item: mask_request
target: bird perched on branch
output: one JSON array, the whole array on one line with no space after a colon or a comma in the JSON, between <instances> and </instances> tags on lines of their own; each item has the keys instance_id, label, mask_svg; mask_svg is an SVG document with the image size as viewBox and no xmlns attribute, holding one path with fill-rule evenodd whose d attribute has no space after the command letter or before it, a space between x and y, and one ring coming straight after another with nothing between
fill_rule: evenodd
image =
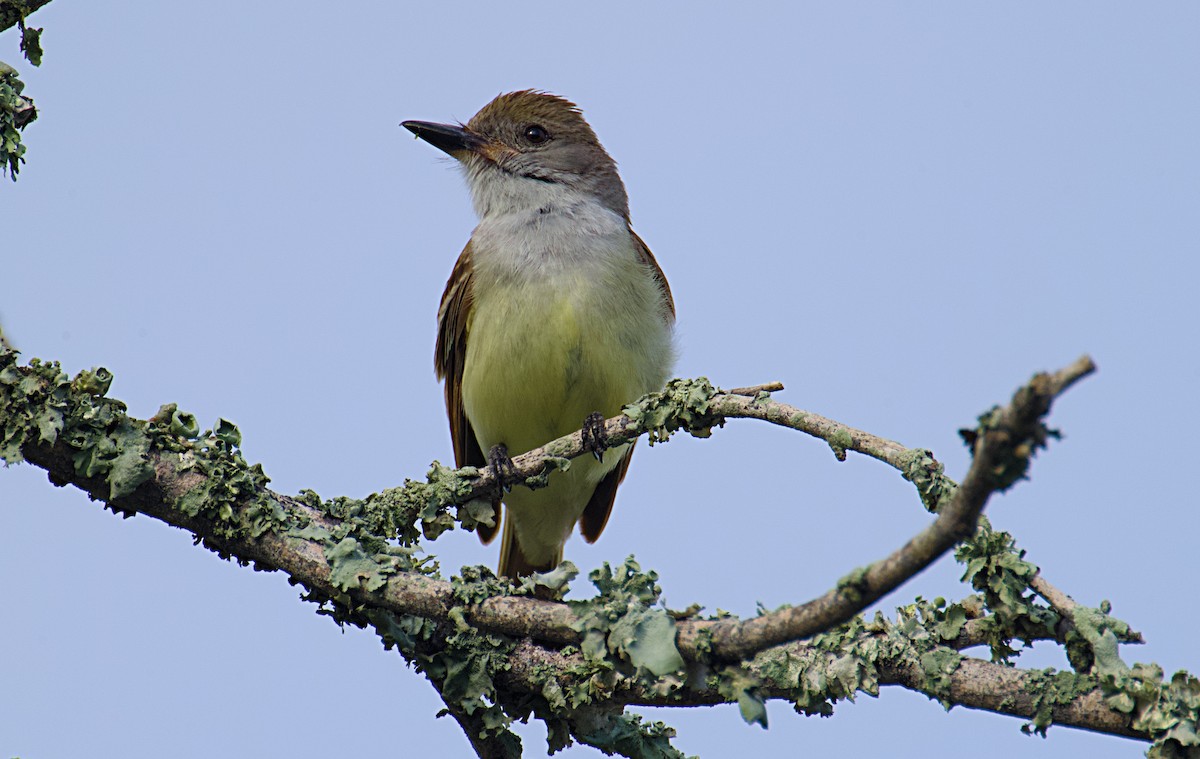
<instances>
[{"instance_id":1,"label":"bird perched on branch","mask_svg":"<svg viewBox=\"0 0 1200 759\"><path fill-rule=\"evenodd\" d=\"M434 369L445 384L445 399L457 465L511 467L511 455L520 454L581 427L596 456L576 458L566 472L553 472L545 489L516 488L504 494L503 532L499 572L513 578L549 570L561 563L564 544L577 522L585 539L593 543L604 529L632 454L632 444L605 449L602 421L639 396L662 388L674 363L674 305L666 279L647 246L631 229L626 191L614 163L575 104L553 95L528 90L499 95L463 126L405 120L404 128L457 159L466 177L479 222L453 269L439 308ZM485 545L497 534L497 525L477 529Z\"/></svg>"}]
</instances>

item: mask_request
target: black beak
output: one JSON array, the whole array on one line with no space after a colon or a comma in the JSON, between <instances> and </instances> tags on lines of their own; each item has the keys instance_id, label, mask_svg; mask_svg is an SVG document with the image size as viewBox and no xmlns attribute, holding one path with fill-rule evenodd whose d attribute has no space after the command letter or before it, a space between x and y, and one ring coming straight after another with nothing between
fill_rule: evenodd
<instances>
[{"instance_id":1,"label":"black beak","mask_svg":"<svg viewBox=\"0 0 1200 759\"><path fill-rule=\"evenodd\" d=\"M409 120L403 121L401 125L433 146L453 156L457 153L465 151L475 151L484 144L484 140L477 135L460 126L451 125L420 121Z\"/></svg>"}]
</instances>

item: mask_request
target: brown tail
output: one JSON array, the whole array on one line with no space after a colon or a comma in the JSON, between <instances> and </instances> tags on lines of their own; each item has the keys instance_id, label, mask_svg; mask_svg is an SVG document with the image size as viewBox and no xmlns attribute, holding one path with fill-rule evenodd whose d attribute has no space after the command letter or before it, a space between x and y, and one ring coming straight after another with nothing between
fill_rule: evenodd
<instances>
[{"instance_id":1,"label":"brown tail","mask_svg":"<svg viewBox=\"0 0 1200 759\"><path fill-rule=\"evenodd\" d=\"M501 543L499 574L515 580L536 572L546 572L555 568L562 560L563 548L561 545L551 561L545 564L536 564L529 561L522 552L515 536L515 528L510 524L512 517L512 510L505 508L504 521Z\"/></svg>"}]
</instances>

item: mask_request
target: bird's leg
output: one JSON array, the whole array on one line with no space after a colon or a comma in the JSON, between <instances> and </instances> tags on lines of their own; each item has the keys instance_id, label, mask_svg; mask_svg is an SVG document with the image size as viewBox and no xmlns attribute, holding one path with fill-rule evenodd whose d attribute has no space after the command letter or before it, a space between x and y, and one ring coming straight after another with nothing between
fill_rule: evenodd
<instances>
[{"instance_id":1,"label":"bird's leg","mask_svg":"<svg viewBox=\"0 0 1200 759\"><path fill-rule=\"evenodd\" d=\"M602 461L604 452L608 444L608 437L605 425L605 417L601 412L597 411L590 414L584 421L581 432L583 447L585 451L591 451L598 461Z\"/></svg>"},{"instance_id":2,"label":"bird's leg","mask_svg":"<svg viewBox=\"0 0 1200 759\"><path fill-rule=\"evenodd\" d=\"M515 478L515 466L504 444L497 444L490 449L487 455L488 466L492 469L503 492L511 492L511 485Z\"/></svg>"}]
</instances>

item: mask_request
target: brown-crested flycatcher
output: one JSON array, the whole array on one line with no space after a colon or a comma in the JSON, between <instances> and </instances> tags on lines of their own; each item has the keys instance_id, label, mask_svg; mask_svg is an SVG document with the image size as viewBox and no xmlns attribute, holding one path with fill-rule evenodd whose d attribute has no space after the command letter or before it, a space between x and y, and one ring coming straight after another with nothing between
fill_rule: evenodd
<instances>
[{"instance_id":1,"label":"brown-crested flycatcher","mask_svg":"<svg viewBox=\"0 0 1200 759\"><path fill-rule=\"evenodd\" d=\"M463 126L405 120L407 130L457 159L465 173L479 222L454 267L441 300L435 356L435 372L445 383L445 398L457 466L498 464L583 426L595 439L602 429L596 424L643 394L662 388L673 365L674 304L664 275L646 245L631 229L626 192L615 165L573 102L532 90L499 95ZM562 560L563 546L577 521L586 540L594 543L606 525L618 487L629 466L632 444L573 460L567 471L553 473L547 488L506 492L499 573L513 578L554 568ZM477 528L485 545L495 536L498 525Z\"/></svg>"}]
</instances>

